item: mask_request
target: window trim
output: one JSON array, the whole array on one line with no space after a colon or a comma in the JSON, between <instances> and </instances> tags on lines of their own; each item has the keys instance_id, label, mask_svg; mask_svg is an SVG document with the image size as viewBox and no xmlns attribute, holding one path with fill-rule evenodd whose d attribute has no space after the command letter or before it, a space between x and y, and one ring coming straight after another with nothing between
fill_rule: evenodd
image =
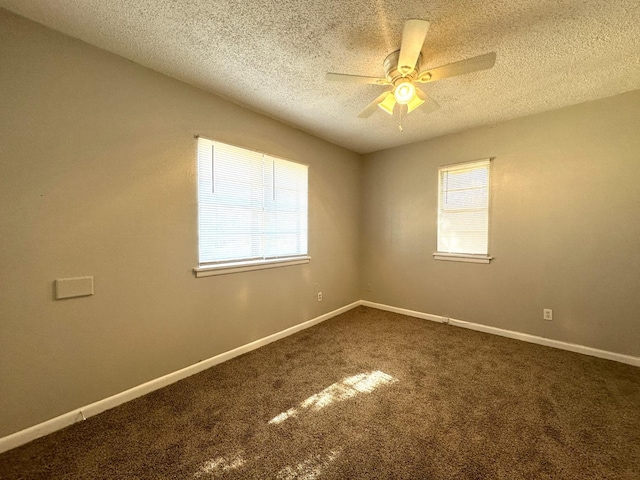
<instances>
[{"instance_id":1,"label":"window trim","mask_svg":"<svg viewBox=\"0 0 640 480\"><path fill-rule=\"evenodd\" d=\"M305 264L310 262L309 248L307 243L307 253L299 255L291 255L284 257L261 258L253 260L245 259L206 263L199 263L200 251L200 239L198 233L198 266L192 268L196 278L211 276L282 267ZM208 141L213 142L223 143L230 146L247 150L281 160L297 164L309 168L309 164L289 159L283 157L259 150L252 149L245 146L214 139L203 135L194 135L196 152L198 152L199 147L198 143L201 138ZM307 237L309 230L309 207L308 203L309 193L307 190ZM199 200L198 188L196 190L196 205L199 205ZM196 173L196 186L198 187L199 178L197 170ZM200 217L198 212L197 217L197 225L199 230ZM196 153L196 169L198 169L198 156Z\"/></svg>"},{"instance_id":2,"label":"window trim","mask_svg":"<svg viewBox=\"0 0 640 480\"><path fill-rule=\"evenodd\" d=\"M452 261L470 263L482 263L486 264L490 263L493 257L486 255L465 254L459 253L433 252L433 256L434 260Z\"/></svg>"},{"instance_id":3,"label":"window trim","mask_svg":"<svg viewBox=\"0 0 640 480\"><path fill-rule=\"evenodd\" d=\"M436 241L437 243L439 232L439 227L441 187L441 178L440 171L444 168L471 166L475 163L488 162L489 166L488 198L487 211L488 215L487 234L487 254L473 254L435 251L432 254L434 260L484 264L489 264L494 257L490 256L489 252L491 244L491 232L492 188L491 188L493 172L493 163L494 157L488 157L479 159L451 164L438 167L438 190L437 188L438 201L436 225Z\"/></svg>"},{"instance_id":4,"label":"window trim","mask_svg":"<svg viewBox=\"0 0 640 480\"><path fill-rule=\"evenodd\" d=\"M245 261L231 262L215 264L202 265L193 269L197 278L210 276L214 276L235 273L273 268L282 267L305 264L310 263L311 257L307 255L301 256L265 260Z\"/></svg>"}]
</instances>

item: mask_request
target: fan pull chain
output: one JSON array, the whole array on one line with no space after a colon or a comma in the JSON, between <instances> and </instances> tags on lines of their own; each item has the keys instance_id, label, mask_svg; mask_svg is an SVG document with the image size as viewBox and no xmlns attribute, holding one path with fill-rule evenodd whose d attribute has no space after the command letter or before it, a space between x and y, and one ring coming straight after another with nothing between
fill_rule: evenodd
<instances>
[{"instance_id":1,"label":"fan pull chain","mask_svg":"<svg viewBox=\"0 0 640 480\"><path fill-rule=\"evenodd\" d=\"M399 129L402 133L403 130L402 123L404 108L400 108L399 111Z\"/></svg>"}]
</instances>

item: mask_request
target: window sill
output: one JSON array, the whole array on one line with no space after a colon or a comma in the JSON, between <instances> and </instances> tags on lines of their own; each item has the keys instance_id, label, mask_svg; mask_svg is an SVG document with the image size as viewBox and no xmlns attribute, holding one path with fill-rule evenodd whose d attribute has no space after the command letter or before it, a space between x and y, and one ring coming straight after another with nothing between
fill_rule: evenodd
<instances>
[{"instance_id":1,"label":"window sill","mask_svg":"<svg viewBox=\"0 0 640 480\"><path fill-rule=\"evenodd\" d=\"M240 262L234 262L211 265L206 265L193 268L197 278L201 277L221 275L235 273L257 270L282 267L309 263L311 257L306 256L296 257L282 258L270 260L263 260Z\"/></svg>"},{"instance_id":2,"label":"window sill","mask_svg":"<svg viewBox=\"0 0 640 480\"><path fill-rule=\"evenodd\" d=\"M450 261L472 263L481 263L488 264L494 258L486 255L477 255L469 254L453 253L435 252L432 257L436 260Z\"/></svg>"}]
</instances>

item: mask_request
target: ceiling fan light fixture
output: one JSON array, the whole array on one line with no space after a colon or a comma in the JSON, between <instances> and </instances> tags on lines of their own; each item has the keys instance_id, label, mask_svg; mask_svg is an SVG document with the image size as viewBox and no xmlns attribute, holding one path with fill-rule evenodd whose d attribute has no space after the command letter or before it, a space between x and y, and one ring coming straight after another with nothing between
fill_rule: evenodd
<instances>
[{"instance_id":1,"label":"ceiling fan light fixture","mask_svg":"<svg viewBox=\"0 0 640 480\"><path fill-rule=\"evenodd\" d=\"M412 82L408 79L403 79L397 83L394 92L394 96L397 103L402 104L406 104L410 102L415 96L415 87Z\"/></svg>"},{"instance_id":2,"label":"ceiling fan light fixture","mask_svg":"<svg viewBox=\"0 0 640 480\"><path fill-rule=\"evenodd\" d=\"M378 104L378 108L379 107L387 113L391 115L393 115L393 110L395 106L396 102L396 99L394 95L389 92L389 94L385 97L383 101Z\"/></svg>"},{"instance_id":3,"label":"ceiling fan light fixture","mask_svg":"<svg viewBox=\"0 0 640 480\"><path fill-rule=\"evenodd\" d=\"M407 106L407 114L426 103L423 109L424 113L430 113L438 109L439 105L416 85L488 69L494 66L496 59L496 53L492 52L426 70L422 70L423 65L421 52L430 23L426 20L416 19L408 19L404 25L400 48L387 55L383 62L384 72L384 78L367 76L335 73L327 73L326 78L330 80L337 80L354 83L360 83L392 86L390 90L383 92L362 111L358 114L358 118L368 118L375 112L377 106L392 116L396 103ZM405 109L400 109L401 115Z\"/></svg>"}]
</instances>

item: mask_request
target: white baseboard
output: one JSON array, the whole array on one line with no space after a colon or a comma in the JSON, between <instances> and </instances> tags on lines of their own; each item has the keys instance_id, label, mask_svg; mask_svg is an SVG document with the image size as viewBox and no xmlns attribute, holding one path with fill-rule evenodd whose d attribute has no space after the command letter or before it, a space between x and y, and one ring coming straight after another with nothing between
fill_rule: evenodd
<instances>
[{"instance_id":1,"label":"white baseboard","mask_svg":"<svg viewBox=\"0 0 640 480\"><path fill-rule=\"evenodd\" d=\"M343 313L360 305L361 301L358 301L263 338L181 369L109 397L80 408L7 436L0 438L0 453L4 452L61 429L76 422L95 415L195 374L221 363L317 324Z\"/></svg>"},{"instance_id":2,"label":"white baseboard","mask_svg":"<svg viewBox=\"0 0 640 480\"><path fill-rule=\"evenodd\" d=\"M514 331L464 321L455 319L386 305L362 300L361 305L401 314L414 317L448 324L460 327L492 334L536 344L552 347L627 364L640 367L640 357L636 357L593 348L581 345L569 343Z\"/></svg>"},{"instance_id":3,"label":"white baseboard","mask_svg":"<svg viewBox=\"0 0 640 480\"><path fill-rule=\"evenodd\" d=\"M363 300L355 302L310 320L195 364L98 401L10 435L0 438L0 453L4 452L61 429L83 419L90 417L195 374L240 355L256 349L336 316L361 305L414 317L488 333L592 356L640 367L640 358L550 339L537 336L425 313Z\"/></svg>"},{"instance_id":4,"label":"white baseboard","mask_svg":"<svg viewBox=\"0 0 640 480\"><path fill-rule=\"evenodd\" d=\"M417 318L425 319L433 321L440 323L447 323L448 318L440 316L397 307L372 302L364 300L360 300L361 305L382 310L405 315Z\"/></svg>"}]
</instances>

